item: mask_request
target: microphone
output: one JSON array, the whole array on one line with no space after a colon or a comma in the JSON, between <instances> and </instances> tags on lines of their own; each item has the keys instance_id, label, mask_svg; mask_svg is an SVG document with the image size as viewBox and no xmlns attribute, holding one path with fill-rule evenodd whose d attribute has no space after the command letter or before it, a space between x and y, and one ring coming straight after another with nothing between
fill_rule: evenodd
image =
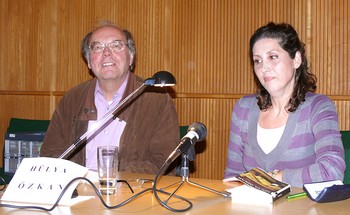
<instances>
[{"instance_id":1,"label":"microphone","mask_svg":"<svg viewBox=\"0 0 350 215\"><path fill-rule=\"evenodd\" d=\"M168 201L183 184L184 182L188 182L190 184L225 197L228 198L231 196L231 193L225 191L221 192L199 184L189 181L188 177L189 175L188 154L184 154L191 148L194 152L194 146L197 141L202 141L206 138L207 132L206 126L199 122L195 122L190 125L188 129L188 133L181 139L180 143L167 159L166 161L157 173L153 185L153 193L158 202L164 207L172 211L176 211L180 212L186 210L177 210L168 205ZM157 189L157 181L160 175L163 171L166 168L182 153L182 164L181 171L180 175L182 176L182 180L177 188L171 193L165 192L165 188ZM157 191L161 191L164 194L169 194L168 198L163 201L158 195ZM190 204L189 208L192 208L192 203L188 201L185 201ZM176 183L166 187L167 188L176 184Z\"/></svg>"},{"instance_id":2,"label":"microphone","mask_svg":"<svg viewBox=\"0 0 350 215\"><path fill-rule=\"evenodd\" d=\"M180 143L176 148L169 156L166 161L165 164L169 164L173 162L177 157L184 153L188 151L188 149L192 146L197 142L203 141L206 137L207 133L207 130L204 124L197 122L195 122L190 125L188 129L188 133L181 139Z\"/></svg>"}]
</instances>

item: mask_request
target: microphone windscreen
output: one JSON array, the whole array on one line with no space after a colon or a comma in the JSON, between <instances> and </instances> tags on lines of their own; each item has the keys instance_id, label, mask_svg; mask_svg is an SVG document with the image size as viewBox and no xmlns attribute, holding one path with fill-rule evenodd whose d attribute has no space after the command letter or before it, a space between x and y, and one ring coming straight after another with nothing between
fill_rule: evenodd
<instances>
[{"instance_id":1,"label":"microphone windscreen","mask_svg":"<svg viewBox=\"0 0 350 215\"><path fill-rule=\"evenodd\" d=\"M188 128L188 132L191 131L193 131L197 133L199 137L197 141L199 142L204 140L206 138L207 132L206 126L204 124L197 122L195 122L191 124Z\"/></svg>"}]
</instances>

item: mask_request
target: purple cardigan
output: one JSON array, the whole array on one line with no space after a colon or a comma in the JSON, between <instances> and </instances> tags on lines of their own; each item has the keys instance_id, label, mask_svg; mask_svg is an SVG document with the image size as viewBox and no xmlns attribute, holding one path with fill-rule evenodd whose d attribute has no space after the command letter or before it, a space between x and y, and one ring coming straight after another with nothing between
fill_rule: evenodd
<instances>
[{"instance_id":1,"label":"purple cardigan","mask_svg":"<svg viewBox=\"0 0 350 215\"><path fill-rule=\"evenodd\" d=\"M247 171L255 167L259 167L267 171L272 171L276 169L283 170L283 181L295 187L302 187L304 183L314 182L338 179L343 180L345 168L344 151L338 126L338 117L334 103L327 97L323 95L307 93L305 102L302 103L295 112L290 113L284 132L277 146L269 154L265 154L258 144L257 139L257 125L260 112L255 95L245 96L236 103L232 114L227 164L224 177L227 178Z\"/></svg>"}]
</instances>

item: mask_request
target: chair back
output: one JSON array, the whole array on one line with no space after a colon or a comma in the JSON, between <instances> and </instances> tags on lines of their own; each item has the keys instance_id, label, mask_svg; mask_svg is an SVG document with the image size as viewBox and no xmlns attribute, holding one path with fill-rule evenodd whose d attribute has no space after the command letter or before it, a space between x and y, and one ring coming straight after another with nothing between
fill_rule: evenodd
<instances>
[{"instance_id":1,"label":"chair back","mask_svg":"<svg viewBox=\"0 0 350 215\"><path fill-rule=\"evenodd\" d=\"M350 184L350 131L341 131L342 139L343 144L344 148L345 157L346 169L344 177L344 184Z\"/></svg>"},{"instance_id":2,"label":"chair back","mask_svg":"<svg viewBox=\"0 0 350 215\"><path fill-rule=\"evenodd\" d=\"M7 131L7 133L29 132L41 132L45 133L49 125L50 121L51 120L45 120L27 119L15 118L11 118L9 124Z\"/></svg>"},{"instance_id":3,"label":"chair back","mask_svg":"<svg viewBox=\"0 0 350 215\"><path fill-rule=\"evenodd\" d=\"M42 141L49 125L50 120L25 119L19 118L11 118L5 135L5 139L2 158L3 160L3 168L0 168L0 175L8 184L12 178L12 177L15 172L21 161L25 157L34 157L38 156L41 147Z\"/></svg>"}]
</instances>

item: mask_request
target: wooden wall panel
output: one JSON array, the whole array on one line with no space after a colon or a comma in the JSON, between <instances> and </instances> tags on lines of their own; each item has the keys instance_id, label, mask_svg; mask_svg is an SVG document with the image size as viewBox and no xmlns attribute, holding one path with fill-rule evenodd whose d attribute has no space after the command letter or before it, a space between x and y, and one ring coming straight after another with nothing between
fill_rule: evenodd
<instances>
[{"instance_id":1,"label":"wooden wall panel","mask_svg":"<svg viewBox=\"0 0 350 215\"><path fill-rule=\"evenodd\" d=\"M40 0L34 1L1 1L1 40L0 65L1 70L0 87L1 90L12 90L16 91L21 90L27 91L36 90L46 90L50 88L51 66L51 58L50 51L53 39L50 34L51 24L52 24L50 14L52 12L51 1Z\"/></svg>"},{"instance_id":2,"label":"wooden wall panel","mask_svg":"<svg viewBox=\"0 0 350 215\"><path fill-rule=\"evenodd\" d=\"M348 99L346 100L336 100L335 102L335 106L336 104L338 114L339 122L339 126L341 130L350 130L350 100Z\"/></svg>"},{"instance_id":3,"label":"wooden wall panel","mask_svg":"<svg viewBox=\"0 0 350 215\"><path fill-rule=\"evenodd\" d=\"M0 95L0 112L1 114L0 119L1 123L0 124L0 137L1 145L0 143L1 167L3 163L2 157L3 153L3 149L4 137L9 124L9 119L12 118L40 119L50 119L50 113L49 108L50 100L49 95Z\"/></svg>"},{"instance_id":4,"label":"wooden wall panel","mask_svg":"<svg viewBox=\"0 0 350 215\"><path fill-rule=\"evenodd\" d=\"M320 71L328 71L329 76L327 77L329 81L329 87L331 90L329 93L333 95L350 95L350 77L349 73L350 49L349 22L350 24L350 5L349 1L345 0L337 1L337 7L333 4L328 4L329 8L331 8L331 13L328 17L332 17L328 22L330 26L330 35L332 43L326 48L324 49L329 50L329 55L323 57L328 61L327 67L321 68Z\"/></svg>"},{"instance_id":5,"label":"wooden wall panel","mask_svg":"<svg viewBox=\"0 0 350 215\"><path fill-rule=\"evenodd\" d=\"M180 124L188 125L196 121L204 123L209 130L205 144L197 144L198 153L193 176L197 177L221 179L225 167L231 112L234 104L242 95L254 92L253 73L248 56L248 40L256 28L270 21L292 23L305 43L312 71L318 76L318 92L326 94L334 99L339 115L339 125L342 130L350 130L349 114L350 106L350 79L348 71L349 53L349 15L350 3L346 0L199 0L26 0L1 0L0 5L0 102L0 147L10 117L49 119L64 92L73 86L90 78L89 72L80 54L80 42L83 36L95 26L99 20L108 19L129 30L133 33L137 48L137 64L135 73L145 78L149 77L159 70L168 70L174 74L178 82L174 89L174 100L179 116Z\"/></svg>"},{"instance_id":6,"label":"wooden wall panel","mask_svg":"<svg viewBox=\"0 0 350 215\"><path fill-rule=\"evenodd\" d=\"M174 100L178 110L185 110L183 111L178 111L179 118L181 125L189 125L192 123L197 121L203 123L207 128L207 136L205 141L196 143L195 147L197 156L194 162L195 168L193 174L194 177L211 178L215 175L218 178L222 178L226 163L229 132L229 128L233 104L237 100L231 99L213 99L191 98L179 98Z\"/></svg>"}]
</instances>

